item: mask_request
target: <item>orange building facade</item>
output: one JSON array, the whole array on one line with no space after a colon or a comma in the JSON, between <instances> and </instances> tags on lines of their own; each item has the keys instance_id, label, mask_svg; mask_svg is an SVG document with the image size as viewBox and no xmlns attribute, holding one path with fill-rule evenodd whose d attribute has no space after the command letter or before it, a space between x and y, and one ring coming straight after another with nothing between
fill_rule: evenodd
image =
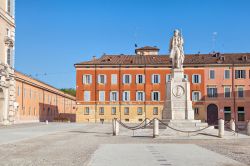
<instances>
[{"instance_id":1,"label":"orange building facade","mask_svg":"<svg viewBox=\"0 0 250 166\"><path fill-rule=\"evenodd\" d=\"M15 73L16 87L16 101L18 105L17 108L17 112L15 116L15 123L34 122L43 122L47 120L50 121L64 120L68 121L75 122L76 118L75 116L76 108L75 101L75 97L67 94L49 85L37 80L16 71Z\"/></svg>"},{"instance_id":2,"label":"orange building facade","mask_svg":"<svg viewBox=\"0 0 250 166\"><path fill-rule=\"evenodd\" d=\"M171 77L171 60L168 55L158 55L159 49L152 47L145 47L137 50L135 55L104 55L100 58L85 62L75 64L76 72L76 88L77 92L76 97L77 106L76 117L76 122L110 122L113 118L117 118L127 122L139 122L147 118L151 119L155 117L162 118L162 112L166 95L166 83ZM250 115L249 111L250 107L248 103L250 95L248 91L250 83L249 78L249 74L250 66L247 60L248 54L224 54L215 53L211 54L194 54L185 56L184 69L185 79L189 80L191 84L190 91L190 96L193 102L193 107L195 114L195 119L206 121L211 124L216 123L218 118L223 118L227 120L234 118L240 121L245 121L250 119ZM244 78L238 78L238 76L243 77L244 74Z\"/></svg>"}]
</instances>

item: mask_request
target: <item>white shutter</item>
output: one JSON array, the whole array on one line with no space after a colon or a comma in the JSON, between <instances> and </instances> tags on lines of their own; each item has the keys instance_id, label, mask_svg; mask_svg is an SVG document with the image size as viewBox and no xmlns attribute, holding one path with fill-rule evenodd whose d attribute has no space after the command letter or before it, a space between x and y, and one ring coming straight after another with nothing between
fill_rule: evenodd
<instances>
[{"instance_id":1,"label":"white shutter","mask_svg":"<svg viewBox=\"0 0 250 166\"><path fill-rule=\"evenodd\" d=\"M154 74L152 74L151 77L151 82L153 85L154 81Z\"/></svg>"},{"instance_id":2,"label":"white shutter","mask_svg":"<svg viewBox=\"0 0 250 166\"><path fill-rule=\"evenodd\" d=\"M143 92L143 101L145 101L145 92Z\"/></svg>"},{"instance_id":3,"label":"white shutter","mask_svg":"<svg viewBox=\"0 0 250 166\"><path fill-rule=\"evenodd\" d=\"M116 74L112 74L111 77L111 84L117 84L117 75Z\"/></svg>"},{"instance_id":4,"label":"white shutter","mask_svg":"<svg viewBox=\"0 0 250 166\"><path fill-rule=\"evenodd\" d=\"M138 101L138 92L136 92L136 101Z\"/></svg>"},{"instance_id":5,"label":"white shutter","mask_svg":"<svg viewBox=\"0 0 250 166\"><path fill-rule=\"evenodd\" d=\"M125 75L123 75L123 84L125 84Z\"/></svg>"},{"instance_id":6,"label":"white shutter","mask_svg":"<svg viewBox=\"0 0 250 166\"><path fill-rule=\"evenodd\" d=\"M129 75L129 84L133 83L132 82L132 75Z\"/></svg>"},{"instance_id":7,"label":"white shutter","mask_svg":"<svg viewBox=\"0 0 250 166\"><path fill-rule=\"evenodd\" d=\"M153 99L153 92L151 92L151 101L155 101Z\"/></svg>"},{"instance_id":8,"label":"white shutter","mask_svg":"<svg viewBox=\"0 0 250 166\"><path fill-rule=\"evenodd\" d=\"M201 83L201 75L198 75L199 79L199 83Z\"/></svg>"},{"instance_id":9,"label":"white shutter","mask_svg":"<svg viewBox=\"0 0 250 166\"><path fill-rule=\"evenodd\" d=\"M112 101L112 90L110 93L110 101Z\"/></svg>"},{"instance_id":10,"label":"white shutter","mask_svg":"<svg viewBox=\"0 0 250 166\"><path fill-rule=\"evenodd\" d=\"M128 101L130 101L130 91L127 92L128 97Z\"/></svg>"},{"instance_id":11,"label":"white shutter","mask_svg":"<svg viewBox=\"0 0 250 166\"><path fill-rule=\"evenodd\" d=\"M161 82L161 78L159 74L158 76L158 82L159 80L158 84L159 83Z\"/></svg>"},{"instance_id":12,"label":"white shutter","mask_svg":"<svg viewBox=\"0 0 250 166\"><path fill-rule=\"evenodd\" d=\"M88 75L90 76L90 84L92 84L92 75Z\"/></svg>"},{"instance_id":13,"label":"white shutter","mask_svg":"<svg viewBox=\"0 0 250 166\"><path fill-rule=\"evenodd\" d=\"M160 92L158 92L158 101L162 100L161 99Z\"/></svg>"},{"instance_id":14,"label":"white shutter","mask_svg":"<svg viewBox=\"0 0 250 166\"><path fill-rule=\"evenodd\" d=\"M106 84L107 80L107 76L105 74L104 76L104 84Z\"/></svg>"},{"instance_id":15,"label":"white shutter","mask_svg":"<svg viewBox=\"0 0 250 166\"><path fill-rule=\"evenodd\" d=\"M193 81L195 80L194 77L196 75L192 75L192 83L196 83Z\"/></svg>"},{"instance_id":16,"label":"white shutter","mask_svg":"<svg viewBox=\"0 0 250 166\"><path fill-rule=\"evenodd\" d=\"M122 100L125 101L125 91L123 91L122 97L123 95Z\"/></svg>"},{"instance_id":17,"label":"white shutter","mask_svg":"<svg viewBox=\"0 0 250 166\"><path fill-rule=\"evenodd\" d=\"M136 84L140 83L139 82L139 77L138 79L139 75L136 75Z\"/></svg>"},{"instance_id":18,"label":"white shutter","mask_svg":"<svg viewBox=\"0 0 250 166\"><path fill-rule=\"evenodd\" d=\"M82 77L82 83L85 84L86 84L86 78L84 74Z\"/></svg>"},{"instance_id":19,"label":"white shutter","mask_svg":"<svg viewBox=\"0 0 250 166\"><path fill-rule=\"evenodd\" d=\"M116 92L117 100L115 101L119 101L119 92Z\"/></svg>"},{"instance_id":20,"label":"white shutter","mask_svg":"<svg viewBox=\"0 0 250 166\"><path fill-rule=\"evenodd\" d=\"M145 82L145 75L142 75L142 78L144 84Z\"/></svg>"},{"instance_id":21,"label":"white shutter","mask_svg":"<svg viewBox=\"0 0 250 166\"><path fill-rule=\"evenodd\" d=\"M100 84L100 75L98 75L98 84Z\"/></svg>"}]
</instances>

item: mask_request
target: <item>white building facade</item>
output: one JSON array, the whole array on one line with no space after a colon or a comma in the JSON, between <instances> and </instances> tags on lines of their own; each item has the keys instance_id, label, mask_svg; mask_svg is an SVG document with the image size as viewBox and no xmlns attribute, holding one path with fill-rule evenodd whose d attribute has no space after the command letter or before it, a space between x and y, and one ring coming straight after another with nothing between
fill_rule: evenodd
<instances>
[{"instance_id":1,"label":"white building facade","mask_svg":"<svg viewBox=\"0 0 250 166\"><path fill-rule=\"evenodd\" d=\"M9 125L7 124L12 124L14 123L16 111L18 106L15 102L15 86L14 63L15 41L15 0L0 0L0 124Z\"/></svg>"}]
</instances>

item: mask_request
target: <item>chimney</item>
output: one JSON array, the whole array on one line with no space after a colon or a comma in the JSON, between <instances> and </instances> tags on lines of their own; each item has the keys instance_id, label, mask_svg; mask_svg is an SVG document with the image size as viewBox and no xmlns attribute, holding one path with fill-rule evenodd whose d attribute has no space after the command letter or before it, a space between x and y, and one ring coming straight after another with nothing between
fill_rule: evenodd
<instances>
[{"instance_id":1,"label":"chimney","mask_svg":"<svg viewBox=\"0 0 250 166\"><path fill-rule=\"evenodd\" d=\"M96 60L96 56L94 56L93 55L92 60Z\"/></svg>"}]
</instances>

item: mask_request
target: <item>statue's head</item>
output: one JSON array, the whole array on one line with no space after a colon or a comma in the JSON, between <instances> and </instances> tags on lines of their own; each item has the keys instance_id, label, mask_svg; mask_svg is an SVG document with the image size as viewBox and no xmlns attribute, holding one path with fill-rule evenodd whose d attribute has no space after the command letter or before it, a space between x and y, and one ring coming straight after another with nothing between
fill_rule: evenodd
<instances>
[{"instance_id":1,"label":"statue's head","mask_svg":"<svg viewBox=\"0 0 250 166\"><path fill-rule=\"evenodd\" d=\"M179 31L180 30L176 29L174 31L174 36L179 36Z\"/></svg>"}]
</instances>

